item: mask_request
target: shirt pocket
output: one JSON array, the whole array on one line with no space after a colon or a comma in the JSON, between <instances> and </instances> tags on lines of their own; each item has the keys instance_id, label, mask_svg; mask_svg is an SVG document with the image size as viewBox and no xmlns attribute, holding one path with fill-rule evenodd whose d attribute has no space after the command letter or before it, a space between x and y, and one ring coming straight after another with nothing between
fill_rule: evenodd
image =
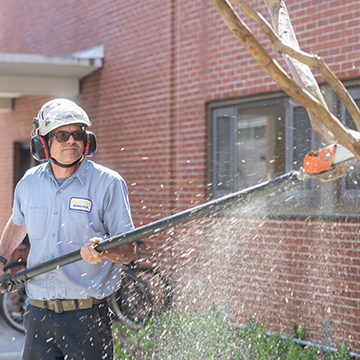
<instances>
[{"instance_id":1,"label":"shirt pocket","mask_svg":"<svg viewBox=\"0 0 360 360\"><path fill-rule=\"evenodd\" d=\"M94 237L99 237L104 238L104 233L102 227L97 226L97 219L94 223L91 215L86 212L82 211L76 211L72 210L71 217L72 221L71 228L71 232L67 231L65 238L67 243L77 245L83 245L89 242L90 239Z\"/></svg>"},{"instance_id":2,"label":"shirt pocket","mask_svg":"<svg viewBox=\"0 0 360 360\"><path fill-rule=\"evenodd\" d=\"M48 209L44 208L30 208L29 210L29 214L28 218L26 222L26 225L29 237L32 240L39 240L43 239L46 233L46 225L47 221Z\"/></svg>"}]
</instances>

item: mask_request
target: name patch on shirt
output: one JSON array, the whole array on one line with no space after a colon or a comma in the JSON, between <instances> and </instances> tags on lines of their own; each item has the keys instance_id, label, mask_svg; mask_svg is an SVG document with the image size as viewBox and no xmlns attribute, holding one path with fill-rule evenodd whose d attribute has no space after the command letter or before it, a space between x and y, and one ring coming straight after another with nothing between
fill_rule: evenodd
<instances>
[{"instance_id":1,"label":"name patch on shirt","mask_svg":"<svg viewBox=\"0 0 360 360\"><path fill-rule=\"evenodd\" d=\"M83 211L90 212L92 207L92 203L91 200L80 198L71 198L70 201L70 209L74 210L78 210Z\"/></svg>"}]
</instances>

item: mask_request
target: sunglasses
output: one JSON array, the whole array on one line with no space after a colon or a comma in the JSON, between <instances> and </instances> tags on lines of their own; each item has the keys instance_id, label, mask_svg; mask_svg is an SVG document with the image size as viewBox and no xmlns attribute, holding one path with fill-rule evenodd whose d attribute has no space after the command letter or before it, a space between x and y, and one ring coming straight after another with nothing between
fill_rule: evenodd
<instances>
[{"instance_id":1,"label":"sunglasses","mask_svg":"<svg viewBox=\"0 0 360 360\"><path fill-rule=\"evenodd\" d=\"M70 133L65 131L60 131L57 133L50 134L50 137L55 137L58 142L61 143L67 142L69 139L71 135L75 141L80 141L84 140L84 132L85 131L77 130Z\"/></svg>"}]
</instances>

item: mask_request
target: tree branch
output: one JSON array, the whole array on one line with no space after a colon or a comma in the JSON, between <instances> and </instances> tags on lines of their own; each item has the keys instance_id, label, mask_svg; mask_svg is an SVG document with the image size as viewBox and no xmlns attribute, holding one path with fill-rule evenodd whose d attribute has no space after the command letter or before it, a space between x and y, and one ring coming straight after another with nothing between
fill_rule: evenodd
<instances>
[{"instance_id":1,"label":"tree branch","mask_svg":"<svg viewBox=\"0 0 360 360\"><path fill-rule=\"evenodd\" d=\"M287 94L299 102L303 107L307 109L310 115L315 118L320 119L323 124L337 137L338 141L352 152L360 162L360 134L356 132L346 129L344 125L332 114L326 109L322 103L311 94L293 81L275 60L273 60L263 47L255 38L250 30L233 9L228 0L210 0L213 5L229 28L254 58L273 79Z\"/></svg>"},{"instance_id":2,"label":"tree branch","mask_svg":"<svg viewBox=\"0 0 360 360\"><path fill-rule=\"evenodd\" d=\"M342 101L353 119L358 130L360 130L360 111L357 105L342 83L330 69L321 57L315 55L311 55L303 51L299 48L295 48L283 43L264 18L247 4L244 0L234 0L235 3L250 17L258 24L274 45L276 50L280 53L285 54L301 62L318 71L332 88ZM272 16L274 22L277 22L274 18L274 9L276 13L279 6L275 6L280 2L277 0L264 0L266 3ZM283 1L279 1L284 5Z\"/></svg>"}]
</instances>

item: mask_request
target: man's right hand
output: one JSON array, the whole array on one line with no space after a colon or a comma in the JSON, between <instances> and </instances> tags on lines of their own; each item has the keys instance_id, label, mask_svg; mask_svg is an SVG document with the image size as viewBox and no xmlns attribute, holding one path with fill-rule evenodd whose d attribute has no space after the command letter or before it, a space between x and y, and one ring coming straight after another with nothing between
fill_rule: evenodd
<instances>
[{"instance_id":1,"label":"man's right hand","mask_svg":"<svg viewBox=\"0 0 360 360\"><path fill-rule=\"evenodd\" d=\"M5 227L0 240L0 254L4 257L8 259L15 249L20 245L27 233L26 226L25 224L20 226L16 225L12 220L12 215ZM0 275L3 280L3 274L4 274L3 270L4 264L0 261ZM7 285L4 290L2 284L0 284L0 290L2 293L8 289ZM9 274L5 274L5 278L12 276Z\"/></svg>"},{"instance_id":2,"label":"man's right hand","mask_svg":"<svg viewBox=\"0 0 360 360\"><path fill-rule=\"evenodd\" d=\"M9 273L1 271L0 282L0 290L1 294L3 294L9 289L8 280L12 275Z\"/></svg>"}]
</instances>

